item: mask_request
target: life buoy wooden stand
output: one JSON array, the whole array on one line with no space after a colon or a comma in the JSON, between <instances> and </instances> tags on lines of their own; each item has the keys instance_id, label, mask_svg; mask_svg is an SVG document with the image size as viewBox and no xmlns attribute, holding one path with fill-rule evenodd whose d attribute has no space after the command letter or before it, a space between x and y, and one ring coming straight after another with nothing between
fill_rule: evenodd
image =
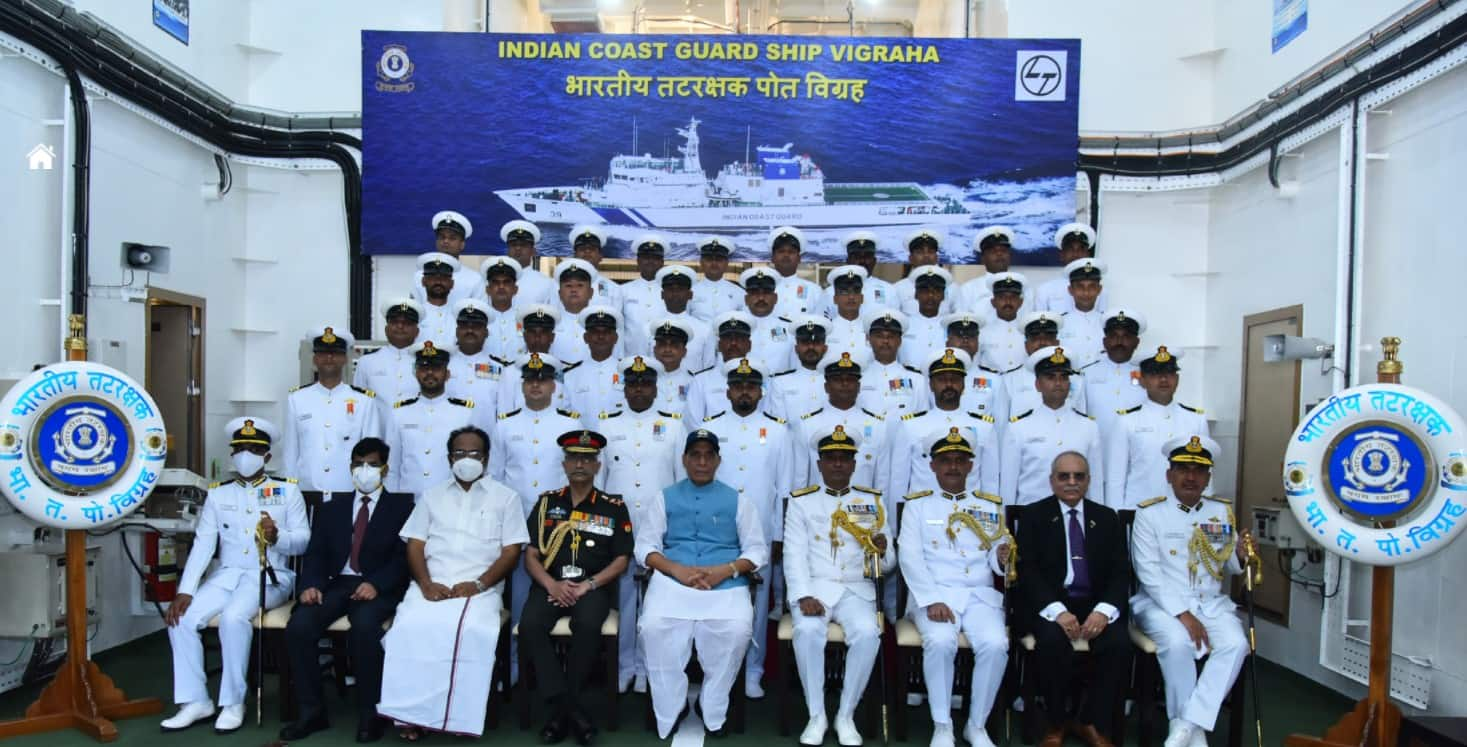
<instances>
[{"instance_id":1,"label":"life buoy wooden stand","mask_svg":"<svg viewBox=\"0 0 1467 747\"><path fill-rule=\"evenodd\" d=\"M75 728L102 742L114 741L119 735L113 720L156 714L162 712L162 702L155 698L130 700L88 656L86 572L86 532L82 530L65 530L65 545L67 645L66 659L54 679L27 709L24 718L0 722L0 741L10 737ZM80 315L71 315L69 322L71 335L66 342L68 361L86 361L85 321Z\"/></svg>"},{"instance_id":2,"label":"life buoy wooden stand","mask_svg":"<svg viewBox=\"0 0 1467 747\"><path fill-rule=\"evenodd\" d=\"M1402 711L1389 700L1390 688L1394 590L1394 566L1378 565L1372 568L1371 631L1367 697L1356 704L1355 708L1326 731L1324 736L1290 735L1285 739L1285 747L1397 747ZM1399 338L1389 337L1382 340L1384 357L1377 365L1377 383L1399 384L1403 366L1396 356L1401 342Z\"/></svg>"}]
</instances>

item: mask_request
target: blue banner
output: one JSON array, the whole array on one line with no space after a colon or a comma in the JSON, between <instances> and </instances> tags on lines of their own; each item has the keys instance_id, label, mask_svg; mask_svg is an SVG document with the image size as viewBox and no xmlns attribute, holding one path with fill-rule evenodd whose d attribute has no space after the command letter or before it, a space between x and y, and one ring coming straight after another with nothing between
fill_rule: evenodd
<instances>
[{"instance_id":1,"label":"blue banner","mask_svg":"<svg viewBox=\"0 0 1467 747\"><path fill-rule=\"evenodd\" d=\"M876 232L882 261L905 262L902 238L921 227L942 233L943 263L975 263L971 238L986 225L1003 224L1016 229L1016 263L1052 264L1054 229L1074 219L1080 48L1078 40L864 38L674 35L538 35L363 31L364 249L368 254L415 254L432 249L431 215L442 209L459 210L475 224L469 252L503 253L498 226L521 217L542 228L541 254L568 256L567 234L574 223L604 223L612 237L606 256L631 256L629 242L647 231L670 237L669 259L695 258L697 237L716 232L736 242L735 259L768 259L767 232L776 225L794 225L806 232L806 261L843 261L842 235L859 228Z\"/></svg>"}]
</instances>

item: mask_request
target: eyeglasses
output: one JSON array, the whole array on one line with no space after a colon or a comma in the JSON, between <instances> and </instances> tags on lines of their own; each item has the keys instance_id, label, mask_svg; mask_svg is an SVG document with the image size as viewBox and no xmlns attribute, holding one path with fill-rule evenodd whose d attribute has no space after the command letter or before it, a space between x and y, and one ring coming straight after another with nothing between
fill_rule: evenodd
<instances>
[{"instance_id":1,"label":"eyeglasses","mask_svg":"<svg viewBox=\"0 0 1467 747\"><path fill-rule=\"evenodd\" d=\"M449 452L449 456L454 459L465 458L480 458L485 455L485 451L481 450L468 450L456 449Z\"/></svg>"},{"instance_id":2,"label":"eyeglasses","mask_svg":"<svg viewBox=\"0 0 1467 747\"><path fill-rule=\"evenodd\" d=\"M1088 473L1083 471L1078 472L1056 472L1055 475L1058 480L1062 482L1080 482L1088 479Z\"/></svg>"}]
</instances>

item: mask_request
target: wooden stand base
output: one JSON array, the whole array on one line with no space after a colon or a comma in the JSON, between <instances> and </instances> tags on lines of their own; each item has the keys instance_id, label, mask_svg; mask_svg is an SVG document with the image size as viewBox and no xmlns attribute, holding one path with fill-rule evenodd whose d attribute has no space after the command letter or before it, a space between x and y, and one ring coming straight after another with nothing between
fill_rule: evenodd
<instances>
[{"instance_id":1,"label":"wooden stand base","mask_svg":"<svg viewBox=\"0 0 1467 747\"><path fill-rule=\"evenodd\" d=\"M113 720L156 714L162 712L162 703L156 698L127 700L125 694L92 662L83 658L79 661L72 661L73 652L68 652L68 660L52 682L42 692L38 699L28 707L24 719L0 722L0 740L10 737L75 728L102 742L112 742L119 736Z\"/></svg>"},{"instance_id":2,"label":"wooden stand base","mask_svg":"<svg viewBox=\"0 0 1467 747\"><path fill-rule=\"evenodd\" d=\"M1359 701L1354 709L1326 731L1322 738L1302 735L1289 735L1285 741L1285 747L1397 747L1402 715L1400 709L1387 701L1382 709L1373 709L1368 699Z\"/></svg>"}]
</instances>

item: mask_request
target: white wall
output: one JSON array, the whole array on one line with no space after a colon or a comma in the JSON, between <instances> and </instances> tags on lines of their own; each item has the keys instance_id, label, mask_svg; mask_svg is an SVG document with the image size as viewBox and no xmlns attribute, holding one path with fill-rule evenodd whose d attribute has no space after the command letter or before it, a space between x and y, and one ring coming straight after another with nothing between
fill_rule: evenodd
<instances>
[{"instance_id":1,"label":"white wall","mask_svg":"<svg viewBox=\"0 0 1467 747\"><path fill-rule=\"evenodd\" d=\"M190 4L189 44L185 45L152 23L152 2L135 2L131 0L70 0L78 11L92 14L113 27L120 33L230 99L244 102L246 94L246 51L243 46L248 40L250 2L194 2Z\"/></svg>"}]
</instances>

